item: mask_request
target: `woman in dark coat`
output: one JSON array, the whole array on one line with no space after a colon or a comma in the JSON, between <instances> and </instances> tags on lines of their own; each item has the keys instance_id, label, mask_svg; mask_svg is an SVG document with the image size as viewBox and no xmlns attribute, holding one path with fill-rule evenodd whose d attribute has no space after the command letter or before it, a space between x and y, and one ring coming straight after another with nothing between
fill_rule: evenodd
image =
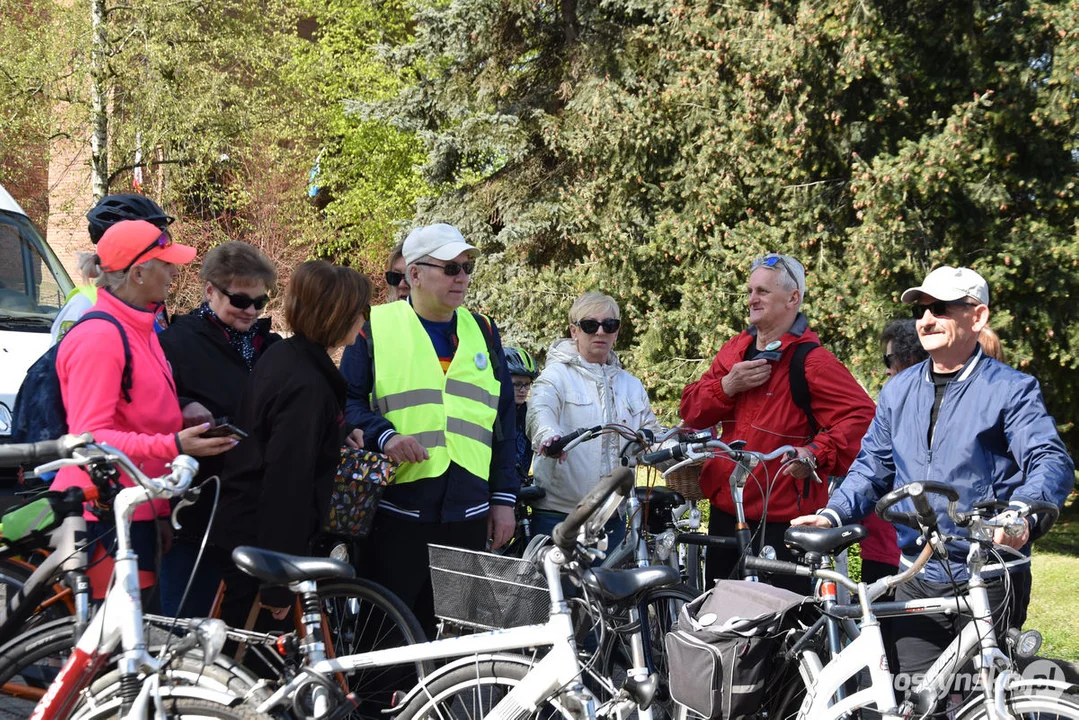
<instances>
[{"instance_id":1,"label":"woman in dark coat","mask_svg":"<svg viewBox=\"0 0 1079 720\"><path fill-rule=\"evenodd\" d=\"M366 277L353 270L317 260L301 264L291 278L285 297L285 319L294 334L270 347L256 367L241 400L235 423L249 433L226 462L220 523L215 523L212 540L226 557L238 545L250 545L296 555L308 554L328 509L332 483L343 446L363 447L362 432L345 425L343 415L347 385L330 356L335 350L354 343L368 313L371 286ZM221 615L226 622L244 624L258 588L257 582L230 566L225 578L227 588ZM261 602L279 619L284 617L293 597L286 588L262 588Z\"/></svg>"},{"instance_id":2,"label":"woman in dark coat","mask_svg":"<svg viewBox=\"0 0 1079 720\"><path fill-rule=\"evenodd\" d=\"M260 317L276 284L277 274L271 260L256 248L243 242L232 241L216 246L207 253L200 270L200 278L204 285L204 301L188 314L174 318L172 324L158 336L171 367L178 394L183 404L197 402L206 408L213 419L233 418L252 369L263 354L280 337L270 331L271 319ZM195 561L210 519L216 487L211 483L194 506L181 511L177 519L183 527L176 535L172 548L162 561L162 609L169 615L203 616L208 615L221 578L221 569L205 556L197 574L193 573ZM201 459L198 484L222 472L225 456ZM191 589L182 609L179 603L190 578Z\"/></svg>"}]
</instances>

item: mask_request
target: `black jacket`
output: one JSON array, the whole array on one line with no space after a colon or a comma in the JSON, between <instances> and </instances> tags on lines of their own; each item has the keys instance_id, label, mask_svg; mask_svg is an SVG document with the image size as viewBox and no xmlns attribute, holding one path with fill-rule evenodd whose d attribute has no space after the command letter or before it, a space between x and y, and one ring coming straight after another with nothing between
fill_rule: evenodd
<instances>
[{"instance_id":1,"label":"black jacket","mask_svg":"<svg viewBox=\"0 0 1079 720\"><path fill-rule=\"evenodd\" d=\"M347 384L325 349L296 334L273 345L255 366L234 421L250 435L227 454L221 503L212 538L216 545L229 552L244 543L289 554L306 555L328 509L332 482L340 457L340 451L349 430L343 419Z\"/></svg>"},{"instance_id":2,"label":"black jacket","mask_svg":"<svg viewBox=\"0 0 1079 720\"><path fill-rule=\"evenodd\" d=\"M157 336L171 368L177 392L183 404L193 401L201 402L216 418L227 417L234 421L250 372L244 360L229 342L226 332L216 321L193 312L173 318L171 325ZM212 507L213 494L211 485L211 491L194 506L182 511L178 519L183 527L177 537L199 542L208 524ZM255 357L256 364L266 349L281 338L270 331L271 321L264 317L256 322ZM228 453L212 457L199 458L200 471L195 483L201 484L205 479L222 473ZM240 429L247 429L235 422Z\"/></svg>"}]
</instances>

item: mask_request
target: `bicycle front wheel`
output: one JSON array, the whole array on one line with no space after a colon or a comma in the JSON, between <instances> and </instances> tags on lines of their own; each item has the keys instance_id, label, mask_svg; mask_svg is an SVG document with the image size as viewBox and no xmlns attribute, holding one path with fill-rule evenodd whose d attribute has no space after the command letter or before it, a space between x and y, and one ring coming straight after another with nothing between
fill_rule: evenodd
<instances>
[{"instance_id":1,"label":"bicycle front wheel","mask_svg":"<svg viewBox=\"0 0 1079 720\"><path fill-rule=\"evenodd\" d=\"M1005 707L1010 716L1027 720L1079 720L1079 686L1073 686L1066 692L1044 688L1036 688L1026 687L1006 692ZM960 720L981 720L992 717L980 698L960 710L956 717Z\"/></svg>"},{"instance_id":2,"label":"bicycle front wheel","mask_svg":"<svg viewBox=\"0 0 1079 720\"><path fill-rule=\"evenodd\" d=\"M472 664L458 668L434 680L411 698L398 716L398 720L410 720L414 718L425 720L478 720L484 717L523 681L530 669L520 664L498 660L478 660ZM527 718L572 718L571 714L557 702L557 698L549 698L533 713L522 707L499 716L506 719L521 720Z\"/></svg>"}]
</instances>

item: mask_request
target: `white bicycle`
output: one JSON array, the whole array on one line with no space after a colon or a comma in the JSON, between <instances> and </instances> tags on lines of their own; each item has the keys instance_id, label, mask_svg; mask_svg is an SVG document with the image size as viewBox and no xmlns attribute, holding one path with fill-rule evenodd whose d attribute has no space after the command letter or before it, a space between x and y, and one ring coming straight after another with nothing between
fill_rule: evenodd
<instances>
[{"instance_id":1,"label":"white bicycle","mask_svg":"<svg viewBox=\"0 0 1079 720\"><path fill-rule=\"evenodd\" d=\"M1079 719L1079 687L1058 680L1024 677L1001 648L993 622L989 597L982 573L995 551L992 539L995 528L1015 529L1023 517L1037 514L1044 529L1057 516L1057 507L1038 503L1020 512L1009 511L991 518L998 511L980 507L969 513L957 512L958 495L952 487L931 483L911 483L888 494L878 502L878 513L887 520L911 525L922 532L927 542L914 564L903 572L865 585L829 569L748 556L746 564L761 571L801 575L845 586L860 599L854 606L830 604L820 622L797 638L775 665L782 668L784 661L797 661L804 691L799 708L788 707L773 717L796 717L800 720L833 720L856 717L902 720L934 716L938 701L956 687L957 677L970 662L978 676L974 692L953 715L964 720L1043 719ZM878 618L913 613L965 613L972 618L906 696L897 698L895 680L888 666ZM913 578L935 554L947 558L946 540L937 530L937 515L926 497L929 492L948 497L948 512L958 527L969 528L970 548L967 559L970 578L966 594L905 602L873 603L893 588ZM852 542L852 526L828 529L795 527L788 531L788 541L819 557L830 555ZM858 635L824 662L812 637L826 624L833 627L843 618L859 617ZM1009 639L1017 646L1030 645L1036 652L1035 632ZM909 497L916 512L896 512L891 507Z\"/></svg>"}]
</instances>

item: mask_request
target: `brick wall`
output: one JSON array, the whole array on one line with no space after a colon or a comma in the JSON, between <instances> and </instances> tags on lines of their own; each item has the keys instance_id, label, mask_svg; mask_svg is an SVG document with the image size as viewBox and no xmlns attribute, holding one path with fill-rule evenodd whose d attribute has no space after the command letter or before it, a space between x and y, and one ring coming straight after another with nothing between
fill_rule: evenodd
<instances>
[{"instance_id":1,"label":"brick wall","mask_svg":"<svg viewBox=\"0 0 1079 720\"><path fill-rule=\"evenodd\" d=\"M76 252L92 249L87 232L86 212L93 206L89 162L89 140L54 140L48 166L49 212L47 225L43 227L48 243L59 258L73 280L78 284L81 280L77 269Z\"/></svg>"}]
</instances>

